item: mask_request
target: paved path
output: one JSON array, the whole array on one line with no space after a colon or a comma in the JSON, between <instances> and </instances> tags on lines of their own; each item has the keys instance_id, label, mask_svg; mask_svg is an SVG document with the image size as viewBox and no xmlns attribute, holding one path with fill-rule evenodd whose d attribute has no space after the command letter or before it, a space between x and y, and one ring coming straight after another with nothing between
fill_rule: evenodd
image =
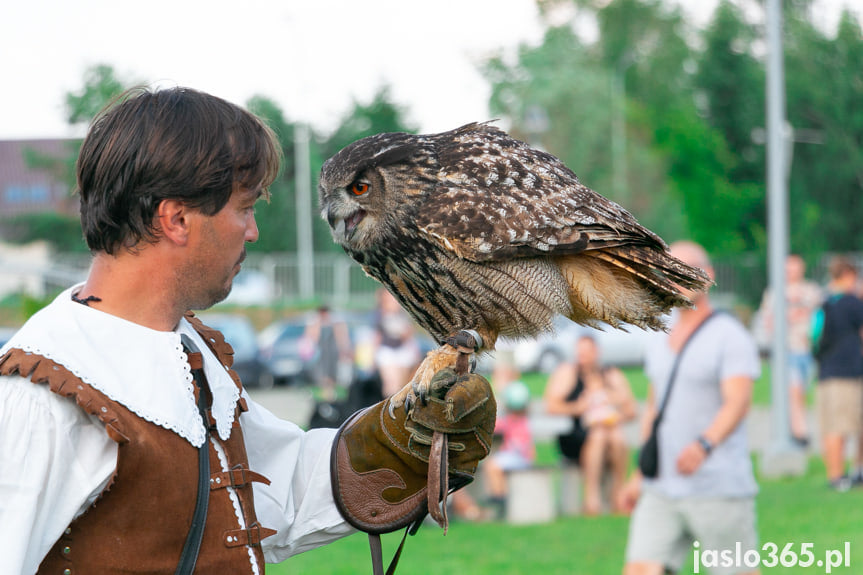
<instances>
[{"instance_id":1,"label":"paved path","mask_svg":"<svg viewBox=\"0 0 863 575\"><path fill-rule=\"evenodd\" d=\"M249 393L252 398L267 408L279 417L296 423L302 426L306 425L311 415L314 403L310 389L305 387L278 387L267 390L250 389ZM764 406L754 406L748 415L747 428L751 450L761 452L771 445L770 407ZM542 401L534 400L530 409L532 427L535 437L541 441L553 440L556 435L566 431L569 423L566 417L544 415ZM640 444L637 420L624 426L629 445L636 447ZM810 449L814 454L820 450L817 434L817 427L810 412L810 429L814 431Z\"/></svg>"}]
</instances>

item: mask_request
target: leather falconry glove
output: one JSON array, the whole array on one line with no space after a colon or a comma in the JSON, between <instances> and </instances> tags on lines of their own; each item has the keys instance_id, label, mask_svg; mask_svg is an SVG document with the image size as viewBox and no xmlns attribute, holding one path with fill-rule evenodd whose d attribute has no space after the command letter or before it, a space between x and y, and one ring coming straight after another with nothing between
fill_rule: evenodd
<instances>
[{"instance_id":1,"label":"leather falconry glove","mask_svg":"<svg viewBox=\"0 0 863 575\"><path fill-rule=\"evenodd\" d=\"M496 403L488 380L476 374L457 375L450 367L436 373L431 383L431 392L426 403L418 402L408 411L397 407L390 414L389 399L354 414L338 431L333 447L331 468L333 493L338 508L347 521L359 530L372 534L387 533L408 525L426 516L429 499L436 502L444 498L449 485L454 491L472 482L479 461L489 454L496 417ZM443 480L437 485L429 485L429 459L435 460L433 442L444 436ZM431 514L436 518L441 514L436 508ZM430 494L429 489L443 492Z\"/></svg>"}]
</instances>

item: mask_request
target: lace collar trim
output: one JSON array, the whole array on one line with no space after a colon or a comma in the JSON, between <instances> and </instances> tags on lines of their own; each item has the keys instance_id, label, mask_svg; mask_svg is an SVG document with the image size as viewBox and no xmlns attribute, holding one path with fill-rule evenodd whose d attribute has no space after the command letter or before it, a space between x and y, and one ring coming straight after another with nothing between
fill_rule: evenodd
<instances>
[{"instance_id":1,"label":"lace collar trim","mask_svg":"<svg viewBox=\"0 0 863 575\"><path fill-rule=\"evenodd\" d=\"M190 368L179 335L185 334L192 338L203 355L204 369L213 397L212 412L219 436L223 441L229 438L240 393L226 369L187 320L183 318L175 331L169 332L153 330L72 301L71 294L81 286L77 285L61 293L53 302L33 316L0 350L0 356L8 349L17 348L46 357L62 365L85 382L144 419L178 434L197 448L204 443L205 430L196 406Z\"/></svg>"}]
</instances>

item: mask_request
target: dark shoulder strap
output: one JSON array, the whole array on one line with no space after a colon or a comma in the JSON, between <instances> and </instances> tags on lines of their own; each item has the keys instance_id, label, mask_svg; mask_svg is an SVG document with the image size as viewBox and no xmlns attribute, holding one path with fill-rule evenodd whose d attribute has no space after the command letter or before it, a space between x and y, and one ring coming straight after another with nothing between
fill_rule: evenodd
<instances>
[{"instance_id":1,"label":"dark shoulder strap","mask_svg":"<svg viewBox=\"0 0 863 575\"><path fill-rule=\"evenodd\" d=\"M184 334L181 337L183 347L189 357L190 365L195 382L198 387L198 407L205 429L205 436L203 444L198 448L199 462L198 487L195 507L192 520L176 571L174 575L192 575L194 570L201 546L208 508L209 496L209 479L210 475L209 460L209 431L206 401L206 382L201 355L192 339Z\"/></svg>"},{"instance_id":2,"label":"dark shoulder strap","mask_svg":"<svg viewBox=\"0 0 863 575\"><path fill-rule=\"evenodd\" d=\"M694 338L698 331L714 317L720 312L714 310L698 324L684 342L674 361L669 377L665 393L659 410L654 421L654 426L657 427L661 421L666 407L668 403L676 376L681 360L688 345Z\"/></svg>"}]
</instances>

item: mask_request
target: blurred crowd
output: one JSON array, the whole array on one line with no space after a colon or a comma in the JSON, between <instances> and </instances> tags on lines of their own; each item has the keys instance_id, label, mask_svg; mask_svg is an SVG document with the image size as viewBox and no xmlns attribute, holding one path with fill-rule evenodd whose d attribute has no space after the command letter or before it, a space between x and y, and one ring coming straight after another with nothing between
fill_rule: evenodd
<instances>
[{"instance_id":1,"label":"blurred crowd","mask_svg":"<svg viewBox=\"0 0 863 575\"><path fill-rule=\"evenodd\" d=\"M511 474L537 466L537 439L534 432L536 418L555 418L569 422L552 447L559 464L579 469L581 512L586 516L609 513L631 515L625 574L652 573L651 566L675 567L697 539L722 547L730 537L758 541L754 502L757 491L745 430L754 382L760 377L764 345L752 335L771 338L776 327L773 295L768 288L748 329L731 313L715 309L707 294L689 294L696 307L675 312L670 319L668 332L651 335L644 352L647 398L637 402L625 371L605 361L602 345L589 330L570 340L564 356L538 386L534 375L519 370L518 347L501 344L492 359L480 362L498 397L499 413L492 455L481 464L478 485L450 497L453 516L466 521L505 520ZM853 258L835 256L829 264L829 281L823 286L807 277L804 259L792 254L787 259L785 284L786 312L788 434L794 447L823 457L828 488L843 492L863 483L863 285ZM316 403L309 427L337 426L354 411L389 396L407 384L425 353L435 344L420 332L392 295L380 289L373 313L359 322L346 321L345 316L322 306L301 325L282 324L281 336L289 332L301 367L290 374L272 368L269 384L301 375L316 389ZM672 246L677 256L712 273L708 255L696 244L681 242ZM653 436L658 447L655 475L649 475L639 457L643 445ZM263 358L279 356L279 338L264 333Z\"/></svg>"}]
</instances>

